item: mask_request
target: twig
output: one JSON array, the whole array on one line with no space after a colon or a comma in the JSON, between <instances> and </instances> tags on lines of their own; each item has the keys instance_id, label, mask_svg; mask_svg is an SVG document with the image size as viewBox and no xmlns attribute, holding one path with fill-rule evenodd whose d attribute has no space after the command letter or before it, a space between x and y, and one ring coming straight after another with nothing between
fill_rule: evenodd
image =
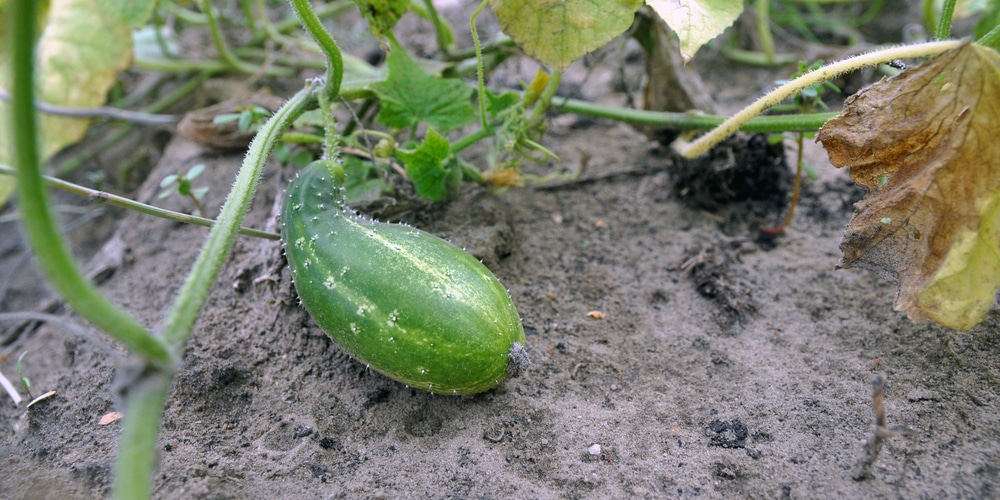
<instances>
[{"instance_id":1,"label":"twig","mask_svg":"<svg viewBox=\"0 0 1000 500\"><path fill-rule=\"evenodd\" d=\"M859 462L852 474L853 479L860 481L873 477L871 473L871 468L878 456L883 441L896 436L908 436L916 433L905 426L898 426L889 429L884 404L884 398L885 378L879 374L874 377L872 382L873 390L873 405L876 423L873 435L865 444L865 454Z\"/></svg>"},{"instance_id":2,"label":"twig","mask_svg":"<svg viewBox=\"0 0 1000 500\"><path fill-rule=\"evenodd\" d=\"M14 402L14 406L18 406L22 400L21 396L19 394L16 389L10 381L0 372L0 383Z\"/></svg>"},{"instance_id":3,"label":"twig","mask_svg":"<svg viewBox=\"0 0 1000 500\"><path fill-rule=\"evenodd\" d=\"M75 194L87 197L94 201L134 210L144 214L205 227L213 227L215 221L201 217L185 214L164 209L102 191L98 191L52 177L42 175L43 181L48 185ZM248 228L241 227L238 233L250 236L272 240L280 240L280 235ZM0 165L0 174L15 175L16 171L11 167Z\"/></svg>"},{"instance_id":4,"label":"twig","mask_svg":"<svg viewBox=\"0 0 1000 500\"><path fill-rule=\"evenodd\" d=\"M86 108L75 108L60 106L39 101L35 101L35 106L40 112L51 115L68 117L85 118L101 117L143 125L173 125L179 121L178 116L170 115L156 114L138 111L127 110L106 106ZM10 93L0 89L0 102L9 103L11 99Z\"/></svg>"}]
</instances>

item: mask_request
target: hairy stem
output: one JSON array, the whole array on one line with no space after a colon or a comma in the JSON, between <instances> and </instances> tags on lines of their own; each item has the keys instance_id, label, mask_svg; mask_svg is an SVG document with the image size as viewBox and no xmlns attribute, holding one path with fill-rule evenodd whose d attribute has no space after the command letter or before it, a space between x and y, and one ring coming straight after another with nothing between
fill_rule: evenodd
<instances>
[{"instance_id":1,"label":"hairy stem","mask_svg":"<svg viewBox=\"0 0 1000 500\"><path fill-rule=\"evenodd\" d=\"M303 26L320 47L327 60L324 92L329 99L334 100L339 94L343 76L343 57L338 45L334 39L324 27L318 16L312 9L308 0L289 0Z\"/></svg>"},{"instance_id":2,"label":"hairy stem","mask_svg":"<svg viewBox=\"0 0 1000 500\"><path fill-rule=\"evenodd\" d=\"M112 490L113 499L126 500L149 497L158 448L156 443L165 403L172 381L172 374L161 371L152 371L130 387L125 408L122 434L119 440L119 449L115 472L115 480Z\"/></svg>"},{"instance_id":3,"label":"hairy stem","mask_svg":"<svg viewBox=\"0 0 1000 500\"><path fill-rule=\"evenodd\" d=\"M959 47L963 42L957 41L940 41L885 49L856 56L825 66L801 76L781 86L767 94L694 142L677 141L674 146L679 153L688 158L693 158L705 152L713 146L735 132L744 124L767 109L810 86L830 79L844 73L898 59L931 56Z\"/></svg>"},{"instance_id":4,"label":"hairy stem","mask_svg":"<svg viewBox=\"0 0 1000 500\"><path fill-rule=\"evenodd\" d=\"M262 126L252 141L235 183L205 244L178 296L167 316L161 334L163 339L175 353L179 353L216 278L236 236L237 230L247 212L268 157L282 134L312 101L313 88L309 86L301 90L286 103Z\"/></svg>"},{"instance_id":5,"label":"hairy stem","mask_svg":"<svg viewBox=\"0 0 1000 500\"><path fill-rule=\"evenodd\" d=\"M474 45L477 65L478 100L480 111L480 118L481 126L484 130L488 128L485 98L486 99L484 79L484 70L482 58L482 50L475 22L478 16L486 6L489 0L483 0L470 17L470 27Z\"/></svg>"}]
</instances>

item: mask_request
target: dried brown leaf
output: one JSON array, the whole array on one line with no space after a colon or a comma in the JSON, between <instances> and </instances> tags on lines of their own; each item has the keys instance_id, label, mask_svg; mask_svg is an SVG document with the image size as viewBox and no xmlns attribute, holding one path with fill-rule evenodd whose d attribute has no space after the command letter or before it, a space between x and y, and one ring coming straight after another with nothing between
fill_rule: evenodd
<instances>
[{"instance_id":1,"label":"dried brown leaf","mask_svg":"<svg viewBox=\"0 0 1000 500\"><path fill-rule=\"evenodd\" d=\"M835 167L850 167L851 179L868 189L868 195L857 204L840 246L843 253L841 267L860 267L897 282L899 287L894 306L916 321L927 320L957 329L969 329L982 320L994 303L1000 280L1000 56L993 50L972 44L965 44L893 79L880 81L846 101L844 112L824 125L818 136Z\"/></svg>"}]
</instances>

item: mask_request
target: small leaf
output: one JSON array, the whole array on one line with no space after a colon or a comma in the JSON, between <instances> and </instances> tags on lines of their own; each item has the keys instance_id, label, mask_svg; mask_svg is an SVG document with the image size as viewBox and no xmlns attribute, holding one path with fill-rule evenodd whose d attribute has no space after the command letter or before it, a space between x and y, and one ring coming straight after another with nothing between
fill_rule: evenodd
<instances>
[{"instance_id":1,"label":"small leaf","mask_svg":"<svg viewBox=\"0 0 1000 500\"><path fill-rule=\"evenodd\" d=\"M203 173L205 169L205 165L202 163L200 163L195 165L190 168L185 176L186 179L190 181L196 178Z\"/></svg>"},{"instance_id":2,"label":"small leaf","mask_svg":"<svg viewBox=\"0 0 1000 500\"><path fill-rule=\"evenodd\" d=\"M447 186L451 172L444 167L444 162L450 154L450 143L432 128L428 132L422 144L415 151L398 150L397 155L404 163L406 170L414 184L417 194L435 201L439 201L443 199L449 194Z\"/></svg>"},{"instance_id":3,"label":"small leaf","mask_svg":"<svg viewBox=\"0 0 1000 500\"><path fill-rule=\"evenodd\" d=\"M425 73L415 61L401 47L395 46L388 56L389 77L386 81L371 85L380 100L383 107L375 119L387 127L398 129L405 129L422 121L444 133L451 131L469 123L476 117L470 103L472 88L460 80L439 78Z\"/></svg>"},{"instance_id":4,"label":"small leaf","mask_svg":"<svg viewBox=\"0 0 1000 500\"><path fill-rule=\"evenodd\" d=\"M1000 53L974 44L966 44L891 79L881 81L848 99L843 113L825 124L818 135L835 167L849 166L852 179L869 190L867 197L855 205L855 213L842 239L843 267L860 267L899 283L895 309L906 311L911 320L927 320L963 331L977 325L993 306L1000 280L1000 127Z\"/></svg>"},{"instance_id":5,"label":"small leaf","mask_svg":"<svg viewBox=\"0 0 1000 500\"><path fill-rule=\"evenodd\" d=\"M177 174L171 174L166 176L161 180L160 185L161 188L165 188L175 183L179 177Z\"/></svg>"},{"instance_id":6,"label":"small leaf","mask_svg":"<svg viewBox=\"0 0 1000 500\"><path fill-rule=\"evenodd\" d=\"M486 88L487 104L487 110L488 114L495 118L500 116L504 112L515 107L521 103L521 98L516 92L505 92L501 94L496 94L492 91Z\"/></svg>"},{"instance_id":7,"label":"small leaf","mask_svg":"<svg viewBox=\"0 0 1000 500\"><path fill-rule=\"evenodd\" d=\"M251 110L245 110L239 114L238 123L238 130L245 131L249 130L254 118L253 114Z\"/></svg>"},{"instance_id":8,"label":"small leaf","mask_svg":"<svg viewBox=\"0 0 1000 500\"><path fill-rule=\"evenodd\" d=\"M635 12L644 4L641 0L489 0L489 4L499 21L503 32L512 38L530 56L559 70L565 69L575 60L603 46L628 29L632 24Z\"/></svg>"},{"instance_id":9,"label":"small leaf","mask_svg":"<svg viewBox=\"0 0 1000 500\"><path fill-rule=\"evenodd\" d=\"M680 40L681 55L685 61L689 61L702 46L719 35L737 19L743 10L743 0L649 0L648 4L666 23L678 36Z\"/></svg>"},{"instance_id":10,"label":"small leaf","mask_svg":"<svg viewBox=\"0 0 1000 500\"><path fill-rule=\"evenodd\" d=\"M274 158L279 162L283 164L288 162L290 157L292 153L291 148L288 143L284 142L278 144L273 153Z\"/></svg>"},{"instance_id":11,"label":"small leaf","mask_svg":"<svg viewBox=\"0 0 1000 500\"><path fill-rule=\"evenodd\" d=\"M209 192L210 188L206 186L207 187L203 187L197 188L192 190L191 193L198 201L202 201L205 195Z\"/></svg>"},{"instance_id":12,"label":"small leaf","mask_svg":"<svg viewBox=\"0 0 1000 500\"><path fill-rule=\"evenodd\" d=\"M224 113L215 116L212 121L216 125L224 124L234 122L240 120L242 113Z\"/></svg>"}]
</instances>

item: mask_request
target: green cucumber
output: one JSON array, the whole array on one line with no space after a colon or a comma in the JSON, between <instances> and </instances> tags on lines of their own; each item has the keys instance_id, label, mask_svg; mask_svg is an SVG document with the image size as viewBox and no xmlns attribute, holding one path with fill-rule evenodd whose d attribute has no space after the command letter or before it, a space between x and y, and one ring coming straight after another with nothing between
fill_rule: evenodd
<instances>
[{"instance_id":1,"label":"green cucumber","mask_svg":"<svg viewBox=\"0 0 1000 500\"><path fill-rule=\"evenodd\" d=\"M282 241L300 301L320 326L351 355L381 373L404 384L441 394L472 394L493 388L508 376L515 376L527 365L522 324L508 292L482 263L447 241L407 225L383 223L367 219L344 205L340 193L344 173L339 165L326 159L308 164L288 186L281 213Z\"/></svg>"}]
</instances>

